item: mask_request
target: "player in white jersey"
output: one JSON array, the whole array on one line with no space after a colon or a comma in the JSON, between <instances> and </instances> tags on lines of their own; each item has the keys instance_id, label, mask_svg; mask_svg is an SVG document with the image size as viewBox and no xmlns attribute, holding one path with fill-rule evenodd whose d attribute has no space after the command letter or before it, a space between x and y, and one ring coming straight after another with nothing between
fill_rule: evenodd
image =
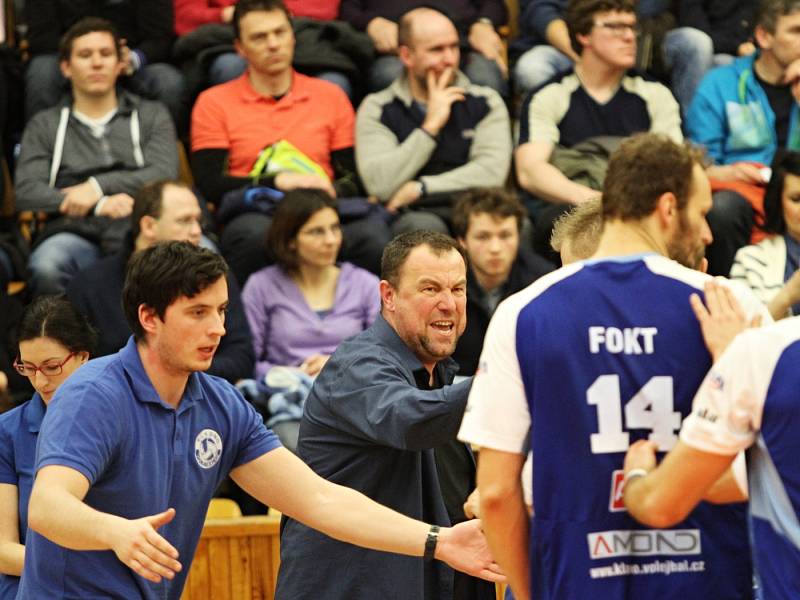
<instances>
[{"instance_id":1,"label":"player in white jersey","mask_svg":"<svg viewBox=\"0 0 800 600\"><path fill-rule=\"evenodd\" d=\"M636 439L650 439L663 452L674 446L682 418L689 414L693 395L712 362L689 304L690 295L702 292L708 276L688 268L697 265L711 236L705 216L711 205L710 187L697 152L656 134L642 134L625 141L611 158L603 192L604 231L596 256L551 273L500 305L489 328L459 437L481 447L478 477L485 531L518 599L627 598L691 599L749 597L751 582L743 508L701 506L677 528L662 532L644 528L627 515L622 500L622 464L625 451ZM533 455L533 519L529 525L518 480L529 442ZM748 314L766 311L749 291L739 287L736 293Z\"/></svg>"},{"instance_id":2,"label":"player in white jersey","mask_svg":"<svg viewBox=\"0 0 800 600\"><path fill-rule=\"evenodd\" d=\"M765 600L800 598L800 466L800 367L800 316L764 328L747 331L736 338L714 364L697 393L691 414L683 423L679 441L657 468L654 449L648 441L633 444L626 457L625 470L630 480L623 497L629 511L636 519L653 526L666 527L682 519L715 483L740 450L747 449L750 502L750 536L758 586ZM706 338L715 331L704 326Z\"/></svg>"}]
</instances>

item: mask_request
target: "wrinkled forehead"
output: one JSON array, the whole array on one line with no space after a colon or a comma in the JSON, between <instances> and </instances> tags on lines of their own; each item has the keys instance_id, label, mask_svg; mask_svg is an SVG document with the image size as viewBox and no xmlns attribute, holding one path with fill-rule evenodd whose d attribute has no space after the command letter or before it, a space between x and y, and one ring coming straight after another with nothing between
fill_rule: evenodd
<instances>
[{"instance_id":1,"label":"wrinkled forehead","mask_svg":"<svg viewBox=\"0 0 800 600\"><path fill-rule=\"evenodd\" d=\"M438 250L424 244L416 247L409 254L399 271L399 285L415 285L420 281L430 279L441 281L457 280L466 277L466 264L462 254L454 248Z\"/></svg>"}]
</instances>

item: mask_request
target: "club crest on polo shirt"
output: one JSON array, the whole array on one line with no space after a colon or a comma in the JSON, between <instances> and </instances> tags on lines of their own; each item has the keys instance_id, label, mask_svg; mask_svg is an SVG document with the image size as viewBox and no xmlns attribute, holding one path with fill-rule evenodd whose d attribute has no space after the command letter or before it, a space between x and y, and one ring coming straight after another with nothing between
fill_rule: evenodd
<instances>
[{"instance_id":1,"label":"club crest on polo shirt","mask_svg":"<svg viewBox=\"0 0 800 600\"><path fill-rule=\"evenodd\" d=\"M223 447L220 435L212 429L204 429L196 436L195 443L195 457L197 462L202 468L207 469L211 468L217 464L221 456Z\"/></svg>"}]
</instances>

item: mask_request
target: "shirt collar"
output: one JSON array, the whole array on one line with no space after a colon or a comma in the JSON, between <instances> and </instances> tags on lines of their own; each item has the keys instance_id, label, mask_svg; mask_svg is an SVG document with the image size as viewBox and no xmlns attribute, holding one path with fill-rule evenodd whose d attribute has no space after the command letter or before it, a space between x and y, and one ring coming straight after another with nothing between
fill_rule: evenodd
<instances>
[{"instance_id":1,"label":"shirt collar","mask_svg":"<svg viewBox=\"0 0 800 600\"><path fill-rule=\"evenodd\" d=\"M427 371L419 359L404 342L397 333L380 313L372 326L376 336L388 347L399 355L402 365L411 370L417 382L416 373L420 370ZM450 384L458 369L458 364L449 357L437 362L435 367L436 375L435 379L442 384Z\"/></svg>"},{"instance_id":2,"label":"shirt collar","mask_svg":"<svg viewBox=\"0 0 800 600\"><path fill-rule=\"evenodd\" d=\"M132 335L119 353L123 367L130 380L134 395L138 401L143 402L158 404L169 410L174 408L161 399L145 371L138 352L137 345ZM202 393L198 373L191 373L177 410L178 414L188 409L202 397Z\"/></svg>"},{"instance_id":3,"label":"shirt collar","mask_svg":"<svg viewBox=\"0 0 800 600\"><path fill-rule=\"evenodd\" d=\"M38 433L46 411L46 406L39 393L37 391L33 396L24 409L24 418L29 432L34 433Z\"/></svg>"},{"instance_id":4,"label":"shirt collar","mask_svg":"<svg viewBox=\"0 0 800 600\"><path fill-rule=\"evenodd\" d=\"M238 79L242 100L246 102L261 102L274 105L281 103L288 105L307 100L310 96L309 92L305 84L305 80L304 76L292 70L292 82L287 92L277 101L273 97L260 94L253 87L249 79L249 72L247 69Z\"/></svg>"}]
</instances>

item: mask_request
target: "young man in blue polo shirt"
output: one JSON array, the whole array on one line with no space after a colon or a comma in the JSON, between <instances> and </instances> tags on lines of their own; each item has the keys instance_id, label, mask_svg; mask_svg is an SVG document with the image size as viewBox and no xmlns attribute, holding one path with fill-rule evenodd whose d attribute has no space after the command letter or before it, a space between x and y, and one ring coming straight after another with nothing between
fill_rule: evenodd
<instances>
[{"instance_id":1,"label":"young man in blue polo shirt","mask_svg":"<svg viewBox=\"0 0 800 600\"><path fill-rule=\"evenodd\" d=\"M219 483L228 475L257 499L338 538L384 550L438 558L474 573L496 579L476 521L465 528L438 529L386 509L354 491L322 480L280 444L251 406L225 381L205 374L223 334L228 299L224 259L188 242L167 242L139 252L131 260L123 294L123 307L134 335L119 353L93 361L84 376L71 379L65 390L54 397L42 426L37 456L37 474L29 509L29 536L19 598L103 597L179 599L200 534L209 501Z\"/></svg>"}]
</instances>

